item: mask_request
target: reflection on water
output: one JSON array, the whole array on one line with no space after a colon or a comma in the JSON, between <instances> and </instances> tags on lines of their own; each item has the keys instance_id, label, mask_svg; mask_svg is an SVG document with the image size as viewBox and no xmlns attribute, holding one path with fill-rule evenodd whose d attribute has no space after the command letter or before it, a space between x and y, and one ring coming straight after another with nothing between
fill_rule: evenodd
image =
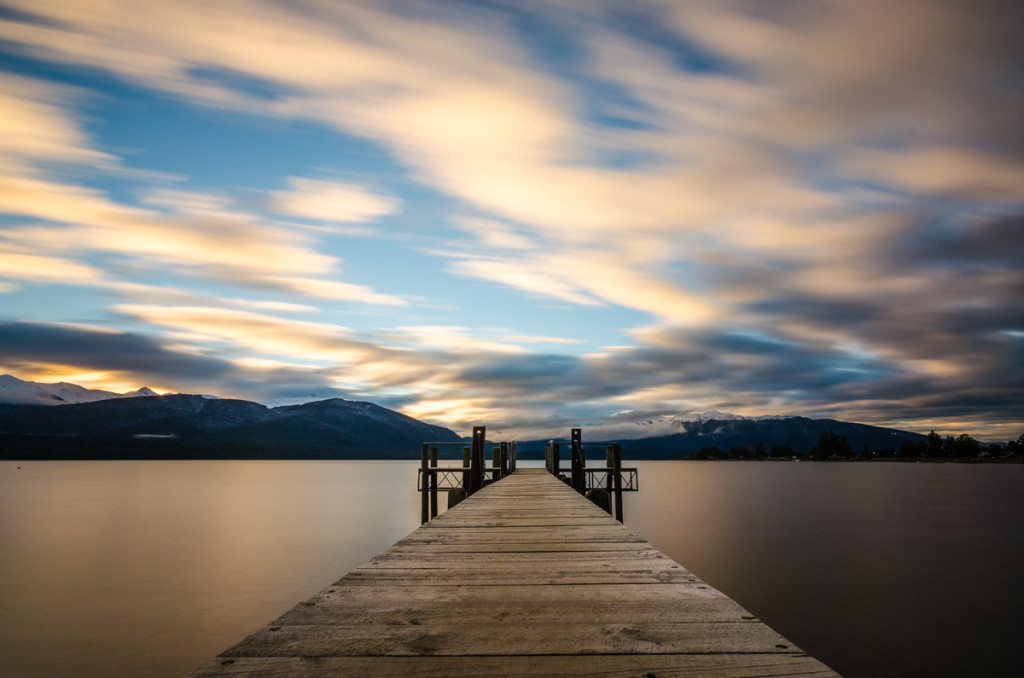
<instances>
[{"instance_id":1,"label":"reflection on water","mask_svg":"<svg viewBox=\"0 0 1024 678\"><path fill-rule=\"evenodd\" d=\"M0 466L0 649L4 676L180 676L418 527L415 462L174 462L2 462ZM702 462L639 462L641 492L626 495L626 522L660 549L737 600L789 638L848 676L1015 675L1024 658L1018 639L1024 626L1015 616L1024 604L1024 588L1016 582L1024 564L1024 466Z\"/></svg>"}]
</instances>

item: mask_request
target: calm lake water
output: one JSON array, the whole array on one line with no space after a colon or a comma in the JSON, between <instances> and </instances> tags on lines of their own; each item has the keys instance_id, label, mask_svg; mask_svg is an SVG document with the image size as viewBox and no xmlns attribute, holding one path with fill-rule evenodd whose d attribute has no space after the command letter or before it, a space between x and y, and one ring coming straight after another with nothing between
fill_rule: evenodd
<instances>
[{"instance_id":1,"label":"calm lake water","mask_svg":"<svg viewBox=\"0 0 1024 678\"><path fill-rule=\"evenodd\" d=\"M0 462L0 674L6 676L180 676L408 534L420 523L415 462L145 462ZM1024 466L818 463L639 462L641 492L626 496L625 522L661 550L749 609L790 639L847 676L1017 676L1024 661L1024 583Z\"/></svg>"}]
</instances>

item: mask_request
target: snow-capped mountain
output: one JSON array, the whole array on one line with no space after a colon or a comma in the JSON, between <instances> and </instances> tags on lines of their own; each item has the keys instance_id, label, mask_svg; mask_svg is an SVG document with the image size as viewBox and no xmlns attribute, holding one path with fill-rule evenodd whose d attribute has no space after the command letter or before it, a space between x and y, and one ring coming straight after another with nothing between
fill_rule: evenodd
<instances>
[{"instance_id":1,"label":"snow-capped mountain","mask_svg":"<svg viewBox=\"0 0 1024 678\"><path fill-rule=\"evenodd\" d=\"M337 397L332 395L324 396L319 396L315 394L308 394L308 395L292 397L283 397L261 402L259 403L270 409L281 407L300 405L331 399Z\"/></svg>"},{"instance_id":2,"label":"snow-capped mountain","mask_svg":"<svg viewBox=\"0 0 1024 678\"><path fill-rule=\"evenodd\" d=\"M709 422L766 422L793 419L796 415L770 415L748 416L716 411L693 412L684 414L658 413L635 411L628 411L582 423L589 436L610 440L630 440L683 433L702 427ZM538 430L538 438L548 437L557 438L563 436L564 422L559 422L558 427L550 430Z\"/></svg>"},{"instance_id":3,"label":"snow-capped mountain","mask_svg":"<svg viewBox=\"0 0 1024 678\"><path fill-rule=\"evenodd\" d=\"M792 415L770 415L748 416L716 411L708 411L704 412L695 412L683 415L667 415L654 418L647 418L635 423L641 426L654 426L660 424L667 424L675 428L685 429L688 424L704 424L710 421L774 421L792 418Z\"/></svg>"},{"instance_id":4,"label":"snow-capped mountain","mask_svg":"<svg viewBox=\"0 0 1024 678\"><path fill-rule=\"evenodd\" d=\"M65 382L53 383L41 383L22 380L10 375L0 375L0 403L11 404L54 405L87 403L116 398L155 396L159 394L146 387L126 393L118 393L96 389L89 389L79 385Z\"/></svg>"}]
</instances>

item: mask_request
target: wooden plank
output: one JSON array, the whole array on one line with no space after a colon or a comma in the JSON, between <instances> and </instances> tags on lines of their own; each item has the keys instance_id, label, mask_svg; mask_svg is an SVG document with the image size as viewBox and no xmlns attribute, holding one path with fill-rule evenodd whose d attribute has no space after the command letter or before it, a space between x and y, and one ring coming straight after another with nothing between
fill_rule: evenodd
<instances>
[{"instance_id":1,"label":"wooden plank","mask_svg":"<svg viewBox=\"0 0 1024 678\"><path fill-rule=\"evenodd\" d=\"M546 676L550 677L595 676L610 678L651 675L681 678L754 678L774 676L799 676L803 678L828 678L836 675L816 660L800 653L778 654L649 655L553 656L494 657L490 656L445 657L275 657L220 658L212 660L190 674L189 678L209 678L215 676L247 676L253 678L313 678L402 676L406 678L426 678L440 676L470 676L499 675L513 678Z\"/></svg>"},{"instance_id":2,"label":"wooden plank","mask_svg":"<svg viewBox=\"0 0 1024 678\"><path fill-rule=\"evenodd\" d=\"M425 556L418 551L407 549L390 549L378 555L361 567L383 566L405 564L415 567L417 563L432 567L439 565L455 567L481 565L493 567L510 566L522 567L539 566L550 567L551 561L565 561L565 556L557 552L516 553L512 554L450 553L441 553ZM581 552L573 555L572 560L577 563L601 563L615 561L632 561L641 564L652 562L669 562L679 565L655 549L633 549L610 552Z\"/></svg>"},{"instance_id":3,"label":"wooden plank","mask_svg":"<svg viewBox=\"0 0 1024 678\"><path fill-rule=\"evenodd\" d=\"M431 572L431 579L436 584L474 586L545 585L639 583L692 583L698 581L695 576L684 571L666 570L653 572L613 570L595 573L560 570L554 570L550 573L512 571L502 573L501 579L496 579L493 570L473 571L454 573L441 569ZM422 570L381 569L370 572L359 570L351 572L334 584L337 586L386 585L401 586L423 586Z\"/></svg>"},{"instance_id":4,"label":"wooden plank","mask_svg":"<svg viewBox=\"0 0 1024 678\"><path fill-rule=\"evenodd\" d=\"M373 594L360 596L346 595L335 598L314 598L294 608L272 622L269 626L322 624L326 625L349 624L492 624L499 621L506 625L537 623L561 623L575 619L597 619L608 614L610 607L618 618L641 623L673 623L754 621L754 617L729 598L722 596L655 597L651 598L623 597L613 598L605 591L615 585L600 587L578 585L588 590L589 596L572 598L549 598L550 587L536 586L535 598L526 598L523 591L516 591L512 597L504 587L446 587L458 590L458 594L423 596L425 589L414 589L411 597L409 589L390 587L371 589ZM370 587L340 587L348 594Z\"/></svg>"},{"instance_id":5,"label":"wooden plank","mask_svg":"<svg viewBox=\"0 0 1024 678\"><path fill-rule=\"evenodd\" d=\"M481 529L464 528L460 529L426 529L398 542L399 545L425 544L464 544L523 543L538 544L551 543L560 544L569 543L628 542L634 544L646 544L647 540L609 525L604 525L586 529L580 529L553 527L549 529L537 527L512 527Z\"/></svg>"},{"instance_id":6,"label":"wooden plank","mask_svg":"<svg viewBox=\"0 0 1024 678\"><path fill-rule=\"evenodd\" d=\"M575 617L556 623L532 623L511 627L499 621L488 625L468 624L440 625L392 625L383 633L374 625L356 624L267 626L225 652L225 656L450 656L473 655L511 656L565 654L757 653L793 652L794 647L766 625L754 622L632 623L579 623L582 619Z\"/></svg>"},{"instance_id":7,"label":"wooden plank","mask_svg":"<svg viewBox=\"0 0 1024 678\"><path fill-rule=\"evenodd\" d=\"M243 675L258 676L399 675L409 676L482 675L694 675L703 676L836 675L743 609L543 470L531 468L486 487L328 587L196 670L191 676Z\"/></svg>"},{"instance_id":8,"label":"wooden plank","mask_svg":"<svg viewBox=\"0 0 1024 678\"><path fill-rule=\"evenodd\" d=\"M461 554L440 554L429 557L408 553L384 554L359 567L357 571L392 569L443 569L454 572L469 572L477 570L487 570L493 573L496 567L502 566L523 571L548 571L554 566L567 571L622 569L645 571L676 570L687 572L683 567L658 552L630 550L611 553L593 552L584 552L574 555L571 562L562 562L565 556L560 560L557 552L507 555Z\"/></svg>"},{"instance_id":9,"label":"wooden plank","mask_svg":"<svg viewBox=\"0 0 1024 678\"><path fill-rule=\"evenodd\" d=\"M485 543L476 542L464 543L443 543L425 542L401 544L391 547L390 552L406 552L447 554L454 553L532 553L553 552L572 553L631 551L651 547L647 542L579 542L569 543L547 542L525 542L508 543L501 541Z\"/></svg>"},{"instance_id":10,"label":"wooden plank","mask_svg":"<svg viewBox=\"0 0 1024 678\"><path fill-rule=\"evenodd\" d=\"M431 521L423 528L432 533L436 529L468 528L479 529L521 527L580 527L585 529L589 527L604 524L601 517L596 515L576 516L551 516L545 515L523 516L489 515L478 516L463 516L458 520L447 520L441 525L433 525Z\"/></svg>"},{"instance_id":11,"label":"wooden plank","mask_svg":"<svg viewBox=\"0 0 1024 678\"><path fill-rule=\"evenodd\" d=\"M509 605L518 600L529 602L564 602L568 604L581 604L595 599L611 605L618 605L627 601L648 604L663 600L687 603L697 599L715 599L731 600L721 592L699 581L669 586L657 584L570 585L553 587L537 586L522 586L511 590L507 587L466 587L458 585L444 585L399 589L383 584L377 588L344 586L330 587L301 603L295 609L330 603L347 604L361 604L379 601L389 604L414 604L422 602L449 603L457 607L469 602Z\"/></svg>"}]
</instances>

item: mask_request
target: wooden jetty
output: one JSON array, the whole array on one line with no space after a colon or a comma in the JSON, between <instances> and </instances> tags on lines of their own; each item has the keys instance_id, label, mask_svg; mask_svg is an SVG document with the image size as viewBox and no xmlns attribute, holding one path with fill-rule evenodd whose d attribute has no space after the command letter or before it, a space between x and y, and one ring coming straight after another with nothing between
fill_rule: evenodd
<instances>
[{"instance_id":1,"label":"wooden jetty","mask_svg":"<svg viewBox=\"0 0 1024 678\"><path fill-rule=\"evenodd\" d=\"M191 678L215 676L491 676L836 676L827 666L809 656L724 595L710 587L545 469L520 469L487 486L419 528L381 554L189 674Z\"/></svg>"}]
</instances>

